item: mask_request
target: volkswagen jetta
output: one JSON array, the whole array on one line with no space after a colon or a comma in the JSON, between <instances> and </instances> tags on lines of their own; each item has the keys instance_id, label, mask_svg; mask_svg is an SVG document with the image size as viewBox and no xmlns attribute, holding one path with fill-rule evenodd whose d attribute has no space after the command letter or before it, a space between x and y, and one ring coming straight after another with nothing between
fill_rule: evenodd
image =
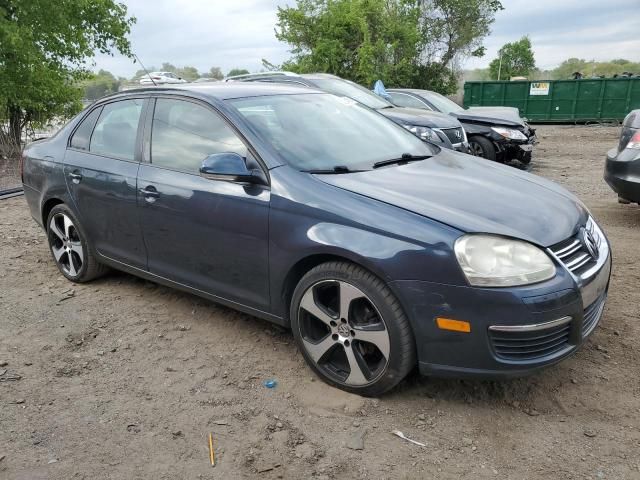
<instances>
[{"instance_id":1,"label":"volkswagen jetta","mask_svg":"<svg viewBox=\"0 0 640 480\"><path fill-rule=\"evenodd\" d=\"M52 256L62 275L74 282L87 282L111 267L199 295L291 328L300 350L311 368L328 383L362 395L377 395L395 386L417 365L423 374L500 376L525 374L557 362L576 351L600 320L608 288L611 259L608 239L582 203L563 188L542 178L423 142L406 129L354 101L307 88L238 82L230 84L144 89L111 95L87 108L50 139L31 144L23 154L23 184L32 217L45 228Z\"/></svg>"}]
</instances>

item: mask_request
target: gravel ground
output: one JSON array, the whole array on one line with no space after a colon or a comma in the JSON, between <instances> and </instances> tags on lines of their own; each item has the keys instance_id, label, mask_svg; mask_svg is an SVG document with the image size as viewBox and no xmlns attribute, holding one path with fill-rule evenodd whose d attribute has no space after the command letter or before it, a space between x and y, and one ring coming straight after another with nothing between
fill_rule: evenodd
<instances>
[{"instance_id":1,"label":"gravel ground","mask_svg":"<svg viewBox=\"0 0 640 480\"><path fill-rule=\"evenodd\" d=\"M532 172L560 182L583 199L609 235L615 256L610 297L600 326L580 352L561 364L528 378L502 382L439 380L412 376L393 392L379 399L364 399L328 387L314 377L295 348L291 335L265 322L188 295L116 272L87 285L72 285L58 273L45 245L45 236L30 218L23 197L0 201L0 469L1 479L171 479L216 478L409 479L428 478L459 479L640 478L640 265L640 206L620 205L601 178L605 151L617 143L617 127L546 127L539 127L540 143L535 152ZM215 468L209 465L207 437L212 431L217 461ZM390 435L393 429L427 445L425 449ZM266 378L278 380L273 390L262 386Z\"/></svg>"}]
</instances>

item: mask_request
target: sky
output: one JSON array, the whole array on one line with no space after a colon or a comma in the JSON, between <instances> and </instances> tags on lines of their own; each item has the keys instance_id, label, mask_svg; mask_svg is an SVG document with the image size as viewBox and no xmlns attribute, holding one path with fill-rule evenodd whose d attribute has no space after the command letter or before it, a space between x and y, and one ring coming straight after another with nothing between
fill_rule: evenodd
<instances>
[{"instance_id":1,"label":"sky","mask_svg":"<svg viewBox=\"0 0 640 480\"><path fill-rule=\"evenodd\" d=\"M290 57L289 47L275 39L274 29L277 19L277 6L296 3L292 0L122 0L137 19L130 36L133 50L148 69L168 62L178 66L195 66L201 73L213 66L220 66L224 74L236 67L256 71L260 70L262 57L277 65ZM563 60L572 57L601 61L619 58L640 61L640 0L501 0L505 9L497 14L491 33L483 42L488 52L484 57L469 59L462 63L463 68L482 68L487 66L502 45L528 34L532 41L537 67L544 69L554 68ZM112 56L97 55L94 70L106 69L118 76L130 77L141 67L121 55Z\"/></svg>"}]
</instances>

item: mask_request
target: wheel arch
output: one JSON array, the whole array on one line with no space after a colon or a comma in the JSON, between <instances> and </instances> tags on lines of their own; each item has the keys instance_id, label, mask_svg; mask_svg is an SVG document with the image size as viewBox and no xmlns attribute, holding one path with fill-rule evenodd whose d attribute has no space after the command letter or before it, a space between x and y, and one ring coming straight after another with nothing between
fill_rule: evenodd
<instances>
[{"instance_id":1,"label":"wheel arch","mask_svg":"<svg viewBox=\"0 0 640 480\"><path fill-rule=\"evenodd\" d=\"M42 224L45 230L47 230L47 220L50 213L53 208L57 205L66 203L61 199L57 197L53 197L48 199L44 202L41 210L42 220Z\"/></svg>"},{"instance_id":2,"label":"wheel arch","mask_svg":"<svg viewBox=\"0 0 640 480\"><path fill-rule=\"evenodd\" d=\"M290 325L289 310L294 291L299 282L305 274L317 266L332 261L340 261L356 265L370 272L386 282L387 278L373 266L369 262L365 262L358 258L355 258L351 255L346 255L340 252L333 252L329 253L318 253L310 254L300 259L294 264L288 270L281 285L279 299L283 307L285 325Z\"/></svg>"}]
</instances>

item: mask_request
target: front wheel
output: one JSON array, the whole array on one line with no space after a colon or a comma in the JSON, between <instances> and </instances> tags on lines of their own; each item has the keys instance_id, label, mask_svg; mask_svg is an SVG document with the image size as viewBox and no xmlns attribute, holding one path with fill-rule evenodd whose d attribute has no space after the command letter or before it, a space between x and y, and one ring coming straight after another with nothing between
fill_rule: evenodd
<instances>
[{"instance_id":1,"label":"front wheel","mask_svg":"<svg viewBox=\"0 0 640 480\"><path fill-rule=\"evenodd\" d=\"M325 382L347 391L367 396L379 395L397 385L416 365L415 343L412 330L399 302L385 283L369 272L358 266L344 262L329 262L315 267L302 278L294 292L290 312L293 333L299 348L308 364Z\"/></svg>"},{"instance_id":2,"label":"front wheel","mask_svg":"<svg viewBox=\"0 0 640 480\"><path fill-rule=\"evenodd\" d=\"M496 149L492 141L484 137L475 135L469 138L469 145L472 155L495 161L496 159Z\"/></svg>"}]
</instances>

